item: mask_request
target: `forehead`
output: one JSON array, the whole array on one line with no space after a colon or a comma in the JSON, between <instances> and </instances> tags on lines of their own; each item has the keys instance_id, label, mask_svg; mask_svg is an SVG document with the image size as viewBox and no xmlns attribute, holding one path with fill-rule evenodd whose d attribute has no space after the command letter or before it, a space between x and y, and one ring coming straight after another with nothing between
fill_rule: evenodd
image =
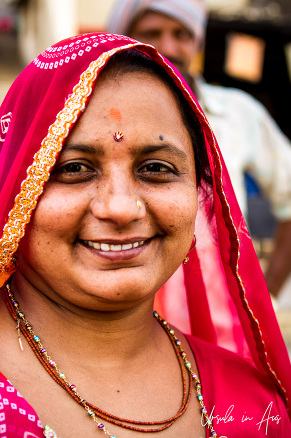
<instances>
[{"instance_id":1,"label":"forehead","mask_svg":"<svg viewBox=\"0 0 291 438\"><path fill-rule=\"evenodd\" d=\"M135 145L150 142L162 135L167 140L178 144L185 145L185 149L193 154L191 139L182 117L178 103L169 87L160 79L148 73L126 73L116 77L104 76L101 81L97 84L87 107L69 136L70 141L92 143L113 141L115 131L121 131L125 138L117 145L120 150L126 145Z\"/></svg>"},{"instance_id":2,"label":"forehead","mask_svg":"<svg viewBox=\"0 0 291 438\"><path fill-rule=\"evenodd\" d=\"M172 31L182 30L192 35L189 29L185 27L183 23L176 19L165 14L153 11L146 11L141 17L136 20L132 26L131 33L142 32L153 29L163 31L167 31L165 30Z\"/></svg>"},{"instance_id":3,"label":"forehead","mask_svg":"<svg viewBox=\"0 0 291 438\"><path fill-rule=\"evenodd\" d=\"M157 112L157 108L162 111L159 118L160 123L167 117L176 118L181 118L178 102L167 84L160 78L153 74L146 72L131 72L129 73L121 73L110 75L105 74L99 82L97 81L93 94L85 111L81 119L94 114L98 115L103 119L108 116L113 122L119 124L126 115L136 119L144 119ZM137 108L143 113L136 113Z\"/></svg>"}]
</instances>

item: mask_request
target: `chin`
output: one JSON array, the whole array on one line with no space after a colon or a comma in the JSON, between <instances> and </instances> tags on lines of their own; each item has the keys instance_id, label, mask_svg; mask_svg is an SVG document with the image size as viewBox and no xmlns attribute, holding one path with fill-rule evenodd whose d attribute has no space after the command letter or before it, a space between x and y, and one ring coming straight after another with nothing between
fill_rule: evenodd
<instances>
[{"instance_id":1,"label":"chin","mask_svg":"<svg viewBox=\"0 0 291 438\"><path fill-rule=\"evenodd\" d=\"M100 277L93 279L89 282L84 280L80 286L83 297L85 293L87 297L90 296L89 300L91 304L96 303L96 301L109 309L113 305L133 306L137 303L146 301L148 299L153 299L155 292L159 289L160 285L156 285L145 276L141 280L136 276L131 276L127 275L125 279L120 278L120 276L113 276L108 273L107 272L105 281L101 281ZM79 299L80 305L83 308L84 301ZM79 295L75 293L75 298Z\"/></svg>"}]
</instances>

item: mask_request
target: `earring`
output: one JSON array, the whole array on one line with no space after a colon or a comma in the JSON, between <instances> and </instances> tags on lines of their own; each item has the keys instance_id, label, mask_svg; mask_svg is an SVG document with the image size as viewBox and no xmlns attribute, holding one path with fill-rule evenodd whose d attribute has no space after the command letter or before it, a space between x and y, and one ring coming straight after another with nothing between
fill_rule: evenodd
<instances>
[{"instance_id":1,"label":"earring","mask_svg":"<svg viewBox=\"0 0 291 438\"><path fill-rule=\"evenodd\" d=\"M140 201L138 199L137 201L136 205L137 203L137 208L140 209L141 209L142 205Z\"/></svg>"},{"instance_id":2,"label":"earring","mask_svg":"<svg viewBox=\"0 0 291 438\"><path fill-rule=\"evenodd\" d=\"M5 267L5 272L9 274L9 275L14 273L16 270L18 266L18 261L17 256L15 253L11 260L9 264Z\"/></svg>"},{"instance_id":3,"label":"earring","mask_svg":"<svg viewBox=\"0 0 291 438\"><path fill-rule=\"evenodd\" d=\"M197 240L196 237L195 232L194 234L194 242L190 249L189 249L188 253L192 251L196 245ZM189 260L189 259L188 255L184 258L183 263L186 264Z\"/></svg>"}]
</instances>

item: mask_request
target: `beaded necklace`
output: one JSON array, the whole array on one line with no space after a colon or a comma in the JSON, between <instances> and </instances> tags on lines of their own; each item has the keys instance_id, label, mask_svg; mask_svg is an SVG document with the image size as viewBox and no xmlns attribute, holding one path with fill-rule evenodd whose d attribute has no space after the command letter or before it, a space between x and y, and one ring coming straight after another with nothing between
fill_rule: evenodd
<instances>
[{"instance_id":1,"label":"beaded necklace","mask_svg":"<svg viewBox=\"0 0 291 438\"><path fill-rule=\"evenodd\" d=\"M89 415L97 425L98 429L111 438L117 438L105 428L103 423L98 420L100 418L118 426L131 430L147 433L152 433L162 431L169 427L181 416L186 412L190 401L192 390L192 382L196 385L197 398L201 406L201 410L205 423L208 427L213 438L218 438L217 434L212 425L212 421L209 417L205 406L201 389L201 384L196 374L192 371L191 364L188 360L180 342L167 322L161 318L156 311L152 314L167 334L174 348L180 367L183 383L183 395L181 407L176 415L165 420L155 421L141 421L125 419L106 412L90 403L80 396L75 385L70 383L59 369L56 363L48 354L41 342L39 337L34 332L32 326L27 320L24 314L20 309L19 304L15 299L8 282L2 289L3 297L10 313L17 324L18 337L21 350L23 351L23 347L20 335L22 333L35 354L45 369L54 380L71 395L73 399L85 409ZM190 380L188 394L187 393L187 386L183 364L185 366ZM139 426L159 426L155 428L143 428Z\"/></svg>"}]
</instances>

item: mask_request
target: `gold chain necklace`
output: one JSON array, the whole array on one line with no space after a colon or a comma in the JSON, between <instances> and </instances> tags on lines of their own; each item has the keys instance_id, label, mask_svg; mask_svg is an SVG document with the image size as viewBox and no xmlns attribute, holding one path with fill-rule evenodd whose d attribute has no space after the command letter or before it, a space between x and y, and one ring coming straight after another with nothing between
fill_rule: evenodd
<instances>
[{"instance_id":1,"label":"gold chain necklace","mask_svg":"<svg viewBox=\"0 0 291 438\"><path fill-rule=\"evenodd\" d=\"M217 434L212 425L212 421L208 415L204 402L199 378L192 370L191 363L187 360L187 356L173 330L165 320L161 318L156 311L153 315L167 334L171 341L179 361L182 360L190 378L188 395L186 398L186 385L183 376L183 397L182 404L177 414L169 419L155 422L145 422L125 419L115 416L104 411L88 402L80 396L75 385L66 380L65 374L60 371L55 361L53 361L42 344L39 337L34 332L32 326L27 320L24 314L20 309L19 304L15 299L10 287L9 282L2 289L3 297L10 313L17 323L18 338L21 350L23 349L20 332L22 332L33 351L51 377L71 395L76 402L82 406L97 425L98 429L111 438L116 438L116 436L111 434L99 420L100 417L118 426L144 433L152 433L161 431L169 427L182 415L186 412L190 400L192 389L191 381L196 386L197 398L201 406L201 412L204 418L205 423L208 427L213 438L218 438ZM163 427L148 429L132 426L132 424L139 425L161 425ZM48 425L44 429L50 429Z\"/></svg>"}]
</instances>

